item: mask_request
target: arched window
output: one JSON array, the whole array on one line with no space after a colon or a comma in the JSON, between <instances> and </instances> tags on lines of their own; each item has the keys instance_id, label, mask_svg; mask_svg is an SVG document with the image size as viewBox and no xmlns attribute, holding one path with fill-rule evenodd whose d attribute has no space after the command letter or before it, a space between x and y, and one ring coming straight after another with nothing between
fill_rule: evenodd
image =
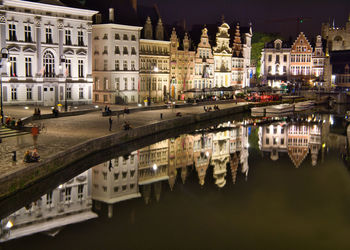
<instances>
[{"instance_id":1,"label":"arched window","mask_svg":"<svg viewBox=\"0 0 350 250\"><path fill-rule=\"evenodd\" d=\"M44 77L55 77L55 61L53 53L49 51L46 51L43 57L44 73Z\"/></svg>"}]
</instances>

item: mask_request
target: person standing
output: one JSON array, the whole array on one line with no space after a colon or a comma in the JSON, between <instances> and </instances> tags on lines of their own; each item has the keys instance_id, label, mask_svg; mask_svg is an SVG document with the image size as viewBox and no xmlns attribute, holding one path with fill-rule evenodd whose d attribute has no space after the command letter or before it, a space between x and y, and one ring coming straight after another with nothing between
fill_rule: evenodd
<instances>
[{"instance_id":1,"label":"person standing","mask_svg":"<svg viewBox=\"0 0 350 250\"><path fill-rule=\"evenodd\" d=\"M109 118L109 131L113 130L112 129L112 125L113 121L111 115Z\"/></svg>"},{"instance_id":2,"label":"person standing","mask_svg":"<svg viewBox=\"0 0 350 250\"><path fill-rule=\"evenodd\" d=\"M163 117L163 113L160 113L160 118L162 121Z\"/></svg>"}]
</instances>

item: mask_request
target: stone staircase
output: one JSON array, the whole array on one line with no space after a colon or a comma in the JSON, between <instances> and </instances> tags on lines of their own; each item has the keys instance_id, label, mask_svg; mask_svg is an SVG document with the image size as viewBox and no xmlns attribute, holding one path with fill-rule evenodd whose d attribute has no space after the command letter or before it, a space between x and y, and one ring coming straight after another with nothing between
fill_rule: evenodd
<instances>
[{"instance_id":1,"label":"stone staircase","mask_svg":"<svg viewBox=\"0 0 350 250\"><path fill-rule=\"evenodd\" d=\"M1 139L17 136L28 134L30 133L28 132L26 132L18 130L11 129L3 126L1 126L0 129L0 139Z\"/></svg>"}]
</instances>

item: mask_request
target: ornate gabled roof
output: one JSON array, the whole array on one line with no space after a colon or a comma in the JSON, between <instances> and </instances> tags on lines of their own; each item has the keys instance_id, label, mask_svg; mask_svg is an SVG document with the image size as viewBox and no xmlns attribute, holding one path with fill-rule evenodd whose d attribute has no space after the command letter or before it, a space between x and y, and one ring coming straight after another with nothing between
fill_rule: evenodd
<instances>
[{"instance_id":1,"label":"ornate gabled roof","mask_svg":"<svg viewBox=\"0 0 350 250\"><path fill-rule=\"evenodd\" d=\"M296 168L298 168L304 160L308 154L309 152L309 148L307 147L299 147L292 146L288 147L288 154L293 163Z\"/></svg>"},{"instance_id":2,"label":"ornate gabled roof","mask_svg":"<svg viewBox=\"0 0 350 250\"><path fill-rule=\"evenodd\" d=\"M236 26L236 31L234 36L232 52L233 52L233 57L243 57L242 43L241 40L240 30L239 23Z\"/></svg>"},{"instance_id":3,"label":"ornate gabled roof","mask_svg":"<svg viewBox=\"0 0 350 250\"><path fill-rule=\"evenodd\" d=\"M292 45L292 50L295 50L296 49L296 45L299 43L300 45L301 41L306 41L307 48L308 46L310 50L311 48L311 53L312 51L312 47L310 43L307 38L303 32L300 32L300 33L297 38Z\"/></svg>"}]
</instances>

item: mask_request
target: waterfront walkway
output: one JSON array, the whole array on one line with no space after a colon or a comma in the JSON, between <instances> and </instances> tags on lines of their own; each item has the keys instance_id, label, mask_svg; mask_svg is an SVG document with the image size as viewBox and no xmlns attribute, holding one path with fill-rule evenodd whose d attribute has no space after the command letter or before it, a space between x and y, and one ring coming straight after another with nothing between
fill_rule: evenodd
<instances>
[{"instance_id":1,"label":"waterfront walkway","mask_svg":"<svg viewBox=\"0 0 350 250\"><path fill-rule=\"evenodd\" d=\"M44 126L45 130L39 135L36 141L31 134L27 134L3 139L0 145L0 178L9 174L31 165L23 162L23 157L26 151L37 148L42 160L46 159L75 145L91 139L96 138L118 132L123 130L123 125L126 120L133 128L145 125L159 122L161 119L160 114L163 113L163 120L176 119L176 115L179 111L183 117L205 112L203 106L193 106L182 108L145 111L122 115L119 116L119 120L116 116L112 117L113 121L112 126L112 131L109 131L109 117L103 117L100 111L77 116L62 117L43 120L34 121L34 124ZM27 109L23 107L6 107L6 111L10 116L18 118L33 115L34 106ZM239 103L237 104L229 103L227 104L219 104L220 109L230 108L239 105L244 105L247 103ZM17 157L17 162L12 162L12 151L16 151ZM52 112L50 108L42 108L41 113L43 114ZM123 109L125 106L111 106L111 110L116 110ZM94 108L92 105L85 108ZM85 107L79 107L80 110Z\"/></svg>"}]
</instances>

